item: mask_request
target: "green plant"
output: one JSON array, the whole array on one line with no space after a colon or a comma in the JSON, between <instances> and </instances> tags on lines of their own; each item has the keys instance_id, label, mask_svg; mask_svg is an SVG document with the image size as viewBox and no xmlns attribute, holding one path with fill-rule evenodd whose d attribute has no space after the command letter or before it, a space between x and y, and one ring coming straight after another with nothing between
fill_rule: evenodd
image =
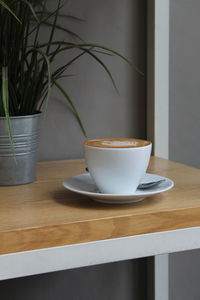
<instances>
[{"instance_id":1,"label":"green plant","mask_svg":"<svg viewBox=\"0 0 200 300\"><path fill-rule=\"evenodd\" d=\"M42 110L47 106L51 89L53 86L58 89L67 101L70 109L74 115L84 133L85 131L77 111L70 96L58 81L63 77L69 76L68 71L71 65L77 61L84 55L88 55L103 67L116 89L112 75L105 63L98 56L99 52L105 54L118 56L127 62L139 72L136 66L125 57L119 53L102 45L84 42L77 34L66 27L59 25L59 18L69 18L81 22L81 20L72 16L61 14L62 5L61 0L56 1L56 7L53 11L49 11L46 6L46 0L0 0L0 98L0 116L6 116L10 136L11 138L10 121L10 116L28 115L37 113ZM55 68L53 62L56 61L57 56L64 52L70 52L74 52L74 56L61 66ZM48 38L46 42L41 42L40 36L41 31L44 26L48 28ZM66 33L68 40L56 40L56 31L62 31Z\"/></svg>"}]
</instances>

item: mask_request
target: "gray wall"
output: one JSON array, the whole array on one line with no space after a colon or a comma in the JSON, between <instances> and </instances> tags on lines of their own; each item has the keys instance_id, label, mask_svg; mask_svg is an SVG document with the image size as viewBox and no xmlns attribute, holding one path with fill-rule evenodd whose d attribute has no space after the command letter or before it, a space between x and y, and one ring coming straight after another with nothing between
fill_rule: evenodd
<instances>
[{"instance_id":1,"label":"gray wall","mask_svg":"<svg viewBox=\"0 0 200 300\"><path fill-rule=\"evenodd\" d=\"M146 264L145 260L135 260L133 261L128 261L102 265L47 274L38 276L34 276L18 279L4 281L0 282L0 294L1 300L135 300L146 300Z\"/></svg>"},{"instance_id":2,"label":"gray wall","mask_svg":"<svg viewBox=\"0 0 200 300\"><path fill-rule=\"evenodd\" d=\"M138 76L131 68L119 59L108 57L104 57L116 80L120 95L116 93L105 72L88 57L84 57L77 65L72 68L70 74L76 74L76 76L62 82L76 104L88 134L88 138L101 137L136 137L145 138L145 104L146 96L145 77ZM75 300L129 300L137 299L142 300L146 298L146 267L145 260L137 260L62 272L0 282L0 294L2 300L60 300L64 299ZM146 0L141 0L83 0L72 0L68 5L70 13L85 19L87 23L72 23L71 28L81 35L85 40L102 43L119 51L137 62L141 69L145 71L146 63ZM69 159L83 156L82 144L85 139L78 126L59 93L54 91L50 103L43 125L40 142L39 159L44 160ZM68 58L60 57L61 62Z\"/></svg>"},{"instance_id":3,"label":"gray wall","mask_svg":"<svg viewBox=\"0 0 200 300\"><path fill-rule=\"evenodd\" d=\"M170 158L176 161L185 163L195 167L200 167L200 161L199 157L200 149L199 133L200 125L200 61L199 57L200 49L200 0L171 0L170 39Z\"/></svg>"},{"instance_id":4,"label":"gray wall","mask_svg":"<svg viewBox=\"0 0 200 300\"><path fill-rule=\"evenodd\" d=\"M187 252L181 252L174 254L170 255L170 277L169 275L170 280L169 284L170 288L169 296L169 300L200 300L200 281L199 277L200 263L200 254L199 250L194 250Z\"/></svg>"},{"instance_id":5,"label":"gray wall","mask_svg":"<svg viewBox=\"0 0 200 300\"><path fill-rule=\"evenodd\" d=\"M106 73L91 57L85 56L69 70L69 74L74 74L75 76L63 81L63 85L74 100L82 120L87 132L88 138L105 137L145 137L146 132L145 127L145 105L146 87L145 76L140 76L127 64L115 57L100 56L106 62L110 69L116 82L120 95L116 93ZM84 23L68 23L71 29L77 32L81 37L87 41L100 43L119 51L137 63L140 68L145 72L146 60L146 7L145 0L108 0L83 0L73 0L68 3L67 7L70 13L88 21ZM39 160L51 160L83 157L83 152L82 144L85 138L81 132L74 118L68 110L65 102L59 92L53 91L51 99L46 117L43 124L40 143L39 156ZM60 57L60 64L69 57Z\"/></svg>"},{"instance_id":6,"label":"gray wall","mask_svg":"<svg viewBox=\"0 0 200 300\"><path fill-rule=\"evenodd\" d=\"M199 137L200 123L200 61L199 57L200 49L200 0L171 0L170 36L170 159L200 168L200 160L199 156L200 150L200 141ZM200 268L200 251L192 251L190 252L182 253L170 255L170 300L200 300L199 272Z\"/></svg>"}]
</instances>

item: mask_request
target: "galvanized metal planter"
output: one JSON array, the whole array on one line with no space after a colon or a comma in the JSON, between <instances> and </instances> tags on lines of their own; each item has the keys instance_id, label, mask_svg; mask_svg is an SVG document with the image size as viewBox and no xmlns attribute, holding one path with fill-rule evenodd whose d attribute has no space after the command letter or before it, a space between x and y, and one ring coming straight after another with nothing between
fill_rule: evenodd
<instances>
[{"instance_id":1,"label":"galvanized metal planter","mask_svg":"<svg viewBox=\"0 0 200 300\"><path fill-rule=\"evenodd\" d=\"M40 125L40 118L41 114L39 112L38 114L23 116L10 117L11 123L12 135L15 148L15 155L16 161L14 158L13 152L8 134L5 117L0 117L0 185L17 185L32 182L36 179L36 173L37 151L38 137Z\"/></svg>"}]
</instances>

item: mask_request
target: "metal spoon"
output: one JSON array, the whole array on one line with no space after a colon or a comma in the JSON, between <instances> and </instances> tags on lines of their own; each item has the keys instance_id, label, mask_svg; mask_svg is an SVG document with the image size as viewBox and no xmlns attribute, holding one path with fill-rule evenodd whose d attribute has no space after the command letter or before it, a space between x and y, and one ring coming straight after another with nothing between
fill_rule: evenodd
<instances>
[{"instance_id":1,"label":"metal spoon","mask_svg":"<svg viewBox=\"0 0 200 300\"><path fill-rule=\"evenodd\" d=\"M151 182L146 183L142 183L138 185L138 189L148 189L156 186L165 181L165 179L160 179L162 180L159 180Z\"/></svg>"},{"instance_id":2,"label":"metal spoon","mask_svg":"<svg viewBox=\"0 0 200 300\"><path fill-rule=\"evenodd\" d=\"M146 183L142 183L138 185L138 189L148 189L156 186L165 181L165 179L161 179L161 180L154 181ZM86 171L89 172L88 168L86 168Z\"/></svg>"}]
</instances>

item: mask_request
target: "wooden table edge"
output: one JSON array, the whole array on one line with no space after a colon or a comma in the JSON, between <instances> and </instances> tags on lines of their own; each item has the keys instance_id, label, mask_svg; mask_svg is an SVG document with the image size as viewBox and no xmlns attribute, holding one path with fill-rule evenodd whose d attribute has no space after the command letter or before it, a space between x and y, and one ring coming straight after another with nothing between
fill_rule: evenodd
<instances>
[{"instance_id":1,"label":"wooden table edge","mask_svg":"<svg viewBox=\"0 0 200 300\"><path fill-rule=\"evenodd\" d=\"M200 226L200 208L195 208L179 209L171 211L166 211L154 213L149 213L142 215L126 216L122 216L97 220L87 220L83 222L60 224L59 225L43 226L32 228L26 228L18 230L11 230L0 232L0 238L1 242L0 251L0 255L5 254L53 247L77 244L110 239L126 237L159 232L196 227Z\"/></svg>"}]
</instances>

